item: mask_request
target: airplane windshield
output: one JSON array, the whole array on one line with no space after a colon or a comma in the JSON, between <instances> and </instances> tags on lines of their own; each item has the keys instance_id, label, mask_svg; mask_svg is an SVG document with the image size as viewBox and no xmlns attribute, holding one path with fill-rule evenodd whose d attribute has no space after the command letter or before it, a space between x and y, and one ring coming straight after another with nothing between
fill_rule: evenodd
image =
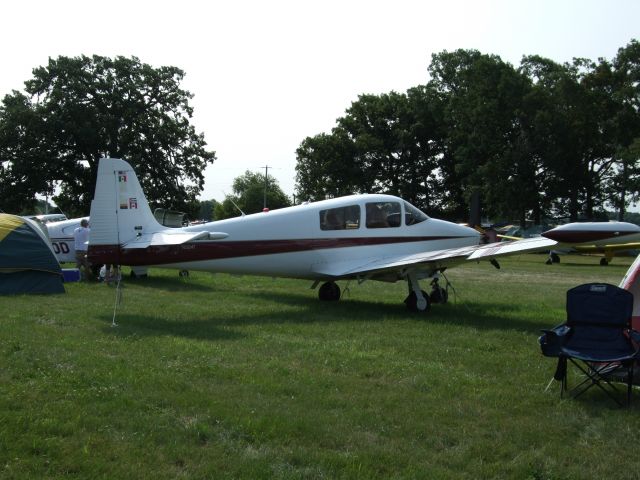
<instances>
[{"instance_id":1,"label":"airplane windshield","mask_svg":"<svg viewBox=\"0 0 640 480\"><path fill-rule=\"evenodd\" d=\"M430 218L420 210L409 203L405 201L404 203L405 211L405 224L408 226L417 224L422 222Z\"/></svg>"}]
</instances>

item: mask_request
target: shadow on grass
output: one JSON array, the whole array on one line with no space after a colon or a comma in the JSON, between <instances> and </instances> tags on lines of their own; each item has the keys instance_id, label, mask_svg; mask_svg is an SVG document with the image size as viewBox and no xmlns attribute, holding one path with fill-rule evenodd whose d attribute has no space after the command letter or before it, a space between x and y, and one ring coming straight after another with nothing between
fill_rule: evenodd
<instances>
[{"instance_id":1,"label":"shadow on grass","mask_svg":"<svg viewBox=\"0 0 640 480\"><path fill-rule=\"evenodd\" d=\"M171 292L192 291L201 291L201 292L214 290L211 286L205 285L200 282L191 281L189 278L180 278L176 270L176 274L175 278L164 276L150 276L145 278L133 279L124 279L122 286L124 287L136 285L134 286L145 288L159 289Z\"/></svg>"},{"instance_id":2,"label":"shadow on grass","mask_svg":"<svg viewBox=\"0 0 640 480\"><path fill-rule=\"evenodd\" d=\"M303 294L263 292L258 294L235 292L238 304L247 305L246 312L242 307L231 313L219 311L206 316L189 320L167 316L121 313L117 319L119 327L116 331L117 335L161 336L167 335L213 341L242 339L247 335L236 330L245 326L274 324L345 323L354 323L393 321L409 321L424 322L427 329L429 325L446 325L460 327L470 327L481 330L514 330L537 333L543 328L552 327L554 322L547 319L533 320L514 317L514 307L502 304L460 304L434 305L428 313L408 312L401 302L393 304L352 299L345 299L338 302L321 302ZM264 307L257 312L251 301L256 301L256 294ZM285 306L281 311L273 311L273 303ZM105 315L100 318L106 323L111 323L113 317ZM115 332L110 328L104 332Z\"/></svg>"},{"instance_id":3,"label":"shadow on grass","mask_svg":"<svg viewBox=\"0 0 640 480\"><path fill-rule=\"evenodd\" d=\"M170 336L212 341L244 339L245 334L226 328L219 328L225 326L217 322L205 320L174 320L157 316L126 314L120 314L117 318L117 327L104 327L103 332L123 337L135 336ZM103 316L99 319L111 325L112 317Z\"/></svg>"},{"instance_id":4,"label":"shadow on grass","mask_svg":"<svg viewBox=\"0 0 640 480\"><path fill-rule=\"evenodd\" d=\"M413 320L433 324L443 324L461 326L471 326L479 329L518 330L538 333L541 329L555 326L554 320L547 317L538 319L518 318L517 314L518 306L499 303L453 303L432 305L430 311L421 313L408 311L400 297L397 304L347 298L336 302L322 302L301 294L287 293L274 293L270 298L277 303L295 307L304 307L307 311L299 314L300 320L280 320L280 324L287 321L317 321L364 322L396 320ZM259 317L247 320L260 322ZM248 302L253 297L246 295ZM246 296L238 292L239 297Z\"/></svg>"}]
</instances>

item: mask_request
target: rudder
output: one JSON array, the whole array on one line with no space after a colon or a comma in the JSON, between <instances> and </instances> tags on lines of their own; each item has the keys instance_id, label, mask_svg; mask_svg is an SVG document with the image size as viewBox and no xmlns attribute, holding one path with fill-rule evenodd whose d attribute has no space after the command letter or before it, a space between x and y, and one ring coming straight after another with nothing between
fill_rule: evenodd
<instances>
[{"instance_id":1,"label":"rudder","mask_svg":"<svg viewBox=\"0 0 640 480\"><path fill-rule=\"evenodd\" d=\"M90 220L91 224L90 247L105 246L119 247L131 241L142 234L151 232L162 228L154 218L140 184L132 166L124 160L111 158L103 158L99 162L95 193L91 205Z\"/></svg>"}]
</instances>

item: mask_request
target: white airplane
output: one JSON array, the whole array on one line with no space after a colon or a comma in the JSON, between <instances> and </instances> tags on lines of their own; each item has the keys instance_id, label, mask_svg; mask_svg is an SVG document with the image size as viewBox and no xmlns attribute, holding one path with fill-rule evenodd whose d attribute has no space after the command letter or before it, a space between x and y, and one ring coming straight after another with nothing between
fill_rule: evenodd
<instances>
[{"instance_id":1,"label":"white airplane","mask_svg":"<svg viewBox=\"0 0 640 480\"><path fill-rule=\"evenodd\" d=\"M480 245L480 234L472 228L431 218L409 203L395 196L374 194L354 195L181 228L170 228L160 225L153 216L133 168L124 160L108 158L100 161L95 193L90 214L92 222L88 253L90 262L137 266L160 266L182 270L195 270L295 278L313 280L313 289L322 282L319 292L320 300L338 300L341 294L336 280L354 279L361 283L367 280L392 282L406 280L410 291L404 302L410 310L425 311L433 301L446 301L446 290L438 285L439 274L449 267L469 261L492 260L497 256L548 249L559 244L555 239L544 237ZM419 281L430 279L434 290L429 296L421 289Z\"/></svg>"},{"instance_id":2,"label":"white airplane","mask_svg":"<svg viewBox=\"0 0 640 480\"><path fill-rule=\"evenodd\" d=\"M40 214L36 215L32 215L27 217L28 218L42 223L43 224L47 224L52 222L56 222L64 220L68 220L67 219L66 215L62 214Z\"/></svg>"},{"instance_id":3,"label":"white airplane","mask_svg":"<svg viewBox=\"0 0 640 480\"><path fill-rule=\"evenodd\" d=\"M75 263L75 253L74 230L79 227L83 219L89 220L89 217L83 217L79 218L69 219L53 222L45 224L55 254L60 263Z\"/></svg>"}]
</instances>

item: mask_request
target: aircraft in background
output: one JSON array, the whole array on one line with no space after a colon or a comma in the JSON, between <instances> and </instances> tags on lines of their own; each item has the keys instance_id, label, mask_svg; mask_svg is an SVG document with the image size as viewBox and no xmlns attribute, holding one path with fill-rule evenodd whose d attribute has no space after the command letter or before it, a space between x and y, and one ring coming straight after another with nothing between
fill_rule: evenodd
<instances>
[{"instance_id":1,"label":"aircraft in background","mask_svg":"<svg viewBox=\"0 0 640 480\"><path fill-rule=\"evenodd\" d=\"M548 232L546 236L510 242L480 244L480 234L472 228L431 218L406 201L391 195L367 194L348 196L181 228L168 228L159 224L150 209L133 168L124 160L108 158L100 161L95 193L91 208L91 231L88 254L90 262L135 266L162 266L168 268L307 279L313 281L313 289L321 284L318 293L321 300L338 300L341 293L336 281L348 278L362 282L372 280L389 282L406 281L409 290L405 303L410 310L426 311L432 302L446 301L446 290L438 284L439 275L448 268L468 261L487 260L495 262L495 257L533 251L548 250L560 243L553 236L561 237L568 229L559 227ZM430 296L420 288L420 280L431 280L432 290Z\"/></svg>"},{"instance_id":2,"label":"aircraft in background","mask_svg":"<svg viewBox=\"0 0 640 480\"><path fill-rule=\"evenodd\" d=\"M49 223L62 221L67 219L66 215L61 213L59 214L43 214L31 215L24 217L30 219L35 220L45 225Z\"/></svg>"},{"instance_id":3,"label":"aircraft in background","mask_svg":"<svg viewBox=\"0 0 640 480\"><path fill-rule=\"evenodd\" d=\"M90 217L79 217L81 218L67 219L61 221L51 222L45 224L55 254L60 263L75 263L75 255L74 230L80 226L80 222L84 219L89 220Z\"/></svg>"},{"instance_id":4,"label":"aircraft in background","mask_svg":"<svg viewBox=\"0 0 640 480\"><path fill-rule=\"evenodd\" d=\"M565 247L555 248L549 251L549 255L546 264L560 263L560 256L565 254L602 255L600 265L604 266L608 265L616 254L629 254L636 257L634 250L640 249L640 226L626 222L610 221L608 222L575 222L559 226L546 232L536 234L557 240L560 245L566 245ZM523 238L507 234L497 234L500 238L508 240L519 240ZM601 241L604 235L605 242ZM551 236L547 235L551 231Z\"/></svg>"}]
</instances>

